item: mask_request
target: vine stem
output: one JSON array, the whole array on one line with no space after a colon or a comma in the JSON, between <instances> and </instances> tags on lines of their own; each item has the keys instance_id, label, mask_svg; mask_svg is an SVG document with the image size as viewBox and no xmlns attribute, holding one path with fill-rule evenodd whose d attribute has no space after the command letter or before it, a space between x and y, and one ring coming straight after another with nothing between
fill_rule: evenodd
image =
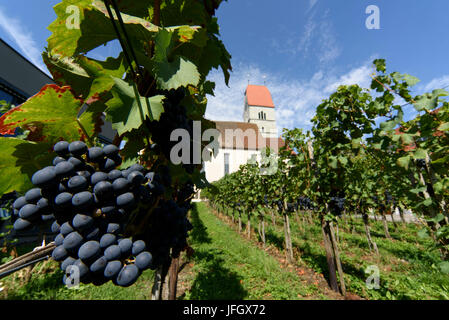
<instances>
[{"instance_id":1,"label":"vine stem","mask_svg":"<svg viewBox=\"0 0 449 320\"><path fill-rule=\"evenodd\" d=\"M133 80L132 84L135 96L139 109L139 111L142 123L143 125L145 122L145 117L143 112L143 108L140 100L140 96L135 82ZM150 143L148 135L147 136L147 133L145 137L148 145L149 147ZM149 107L148 98L147 100L146 98L148 111L149 111Z\"/></svg>"}]
</instances>

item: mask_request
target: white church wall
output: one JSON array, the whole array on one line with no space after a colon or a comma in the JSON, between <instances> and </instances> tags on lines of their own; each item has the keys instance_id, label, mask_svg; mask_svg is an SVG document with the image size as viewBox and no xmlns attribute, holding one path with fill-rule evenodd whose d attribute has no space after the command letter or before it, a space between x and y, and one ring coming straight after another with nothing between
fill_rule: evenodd
<instances>
[{"instance_id":1,"label":"white church wall","mask_svg":"<svg viewBox=\"0 0 449 320\"><path fill-rule=\"evenodd\" d=\"M206 179L210 182L216 181L222 178L225 174L225 154L229 154L229 173L231 173L239 170L240 165L246 164L253 154L255 155L257 161L260 161L260 151L255 150L233 149L221 149L220 147L218 154L209 161L204 162L204 166L206 175Z\"/></svg>"}]
</instances>

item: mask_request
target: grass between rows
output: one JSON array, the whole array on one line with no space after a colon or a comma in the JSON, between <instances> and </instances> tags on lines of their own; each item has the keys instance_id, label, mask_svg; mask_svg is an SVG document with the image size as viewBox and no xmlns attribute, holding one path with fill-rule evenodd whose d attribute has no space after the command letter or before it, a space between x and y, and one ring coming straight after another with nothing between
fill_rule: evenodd
<instances>
[{"instance_id":1,"label":"grass between rows","mask_svg":"<svg viewBox=\"0 0 449 320\"><path fill-rule=\"evenodd\" d=\"M187 299L281 299L300 299L311 296L315 299L326 299L327 297L319 294L317 286L304 284L297 275L282 268L277 260L264 251L239 236L227 225L211 213L204 203L197 203L192 210L190 216L194 228L190 237L190 242L195 251L193 259L192 276L189 280L190 288L182 298Z\"/></svg>"},{"instance_id":2,"label":"grass between rows","mask_svg":"<svg viewBox=\"0 0 449 320\"><path fill-rule=\"evenodd\" d=\"M419 225L397 223L397 227L389 222L389 229L392 239L386 239L381 221L370 221L372 239L377 243L380 254L378 256L369 250L362 219L353 220L354 233L351 232L353 224L345 224L342 218L338 220L339 247L347 289L351 292L368 299L410 299L414 300L429 299L449 299L449 275L441 272L437 265L441 262L438 250L433 247L433 241L429 238L421 238L417 235L421 228ZM297 264L312 268L315 272L322 273L327 279L328 271L323 242L321 228L317 219L308 222L304 213L300 212L297 217L294 213L290 219L292 239ZM275 218L277 226L273 226L271 215L267 214L265 218L267 245L273 245L282 250L285 246L282 220L279 215ZM380 289L367 289L366 280L373 272L364 273L370 265L379 269ZM251 215L251 228L257 228L258 218ZM241 215L245 227L247 223L246 215ZM255 235L261 241L256 230Z\"/></svg>"}]
</instances>

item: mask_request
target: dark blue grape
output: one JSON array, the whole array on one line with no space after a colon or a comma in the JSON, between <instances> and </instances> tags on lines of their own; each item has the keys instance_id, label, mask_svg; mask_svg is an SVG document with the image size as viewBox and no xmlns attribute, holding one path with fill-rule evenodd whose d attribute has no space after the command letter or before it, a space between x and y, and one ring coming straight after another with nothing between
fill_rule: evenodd
<instances>
[{"instance_id":1,"label":"dark blue grape","mask_svg":"<svg viewBox=\"0 0 449 320\"><path fill-rule=\"evenodd\" d=\"M55 237L54 241L56 246L58 246L62 245L64 240L64 236L60 233Z\"/></svg>"},{"instance_id":2,"label":"dark blue grape","mask_svg":"<svg viewBox=\"0 0 449 320\"><path fill-rule=\"evenodd\" d=\"M29 203L36 204L38 200L42 197L41 189L39 188L32 188L25 193L25 199L27 203Z\"/></svg>"},{"instance_id":3,"label":"dark blue grape","mask_svg":"<svg viewBox=\"0 0 449 320\"><path fill-rule=\"evenodd\" d=\"M107 217L115 215L117 211L116 207L113 205L106 205L101 208L102 215L103 214L107 215L105 216Z\"/></svg>"},{"instance_id":4,"label":"dark blue grape","mask_svg":"<svg viewBox=\"0 0 449 320\"><path fill-rule=\"evenodd\" d=\"M109 172L115 169L121 163L117 163L113 160L109 158L107 158L101 162L100 165L100 170L107 172Z\"/></svg>"},{"instance_id":5,"label":"dark blue grape","mask_svg":"<svg viewBox=\"0 0 449 320\"><path fill-rule=\"evenodd\" d=\"M84 191L75 194L72 199L72 205L76 208L81 209L85 209L91 207L94 202L93 194L88 191Z\"/></svg>"},{"instance_id":6,"label":"dark blue grape","mask_svg":"<svg viewBox=\"0 0 449 320\"><path fill-rule=\"evenodd\" d=\"M54 145L53 149L59 156L63 156L68 154L69 152L69 143L65 141L59 141Z\"/></svg>"},{"instance_id":7,"label":"dark blue grape","mask_svg":"<svg viewBox=\"0 0 449 320\"><path fill-rule=\"evenodd\" d=\"M107 181L100 181L94 186L94 190L93 190L96 196L100 199L107 199L113 197L114 193L113 187L111 183Z\"/></svg>"},{"instance_id":8,"label":"dark blue grape","mask_svg":"<svg viewBox=\"0 0 449 320\"><path fill-rule=\"evenodd\" d=\"M114 223L109 223L107 226L106 232L108 233L117 234L119 233L121 229L120 224Z\"/></svg>"},{"instance_id":9,"label":"dark blue grape","mask_svg":"<svg viewBox=\"0 0 449 320\"><path fill-rule=\"evenodd\" d=\"M69 222L66 222L62 224L59 231L63 236L65 236L75 231L72 226Z\"/></svg>"},{"instance_id":10,"label":"dark blue grape","mask_svg":"<svg viewBox=\"0 0 449 320\"><path fill-rule=\"evenodd\" d=\"M105 181L108 180L108 174L107 174L103 172L94 172L96 173L92 174L90 181L91 181L91 185L95 185L101 181Z\"/></svg>"},{"instance_id":11,"label":"dark blue grape","mask_svg":"<svg viewBox=\"0 0 449 320\"><path fill-rule=\"evenodd\" d=\"M145 179L143 174L141 172L137 171L132 171L127 177L127 179L131 184L135 186L139 186L144 180Z\"/></svg>"},{"instance_id":12,"label":"dark blue grape","mask_svg":"<svg viewBox=\"0 0 449 320\"><path fill-rule=\"evenodd\" d=\"M111 245L104 250L104 255L107 259L109 261L115 260L120 258L122 253L119 245Z\"/></svg>"},{"instance_id":13,"label":"dark blue grape","mask_svg":"<svg viewBox=\"0 0 449 320\"><path fill-rule=\"evenodd\" d=\"M130 256L132 252L133 243L132 242L130 239L124 238L126 239L122 239L118 244L118 245L120 248L121 252L121 256L124 258L126 258Z\"/></svg>"},{"instance_id":14,"label":"dark blue grape","mask_svg":"<svg viewBox=\"0 0 449 320\"><path fill-rule=\"evenodd\" d=\"M13 208L18 210L26 204L27 204L27 202L25 198L25 196L22 196L18 198L14 201L13 206Z\"/></svg>"},{"instance_id":15,"label":"dark blue grape","mask_svg":"<svg viewBox=\"0 0 449 320\"><path fill-rule=\"evenodd\" d=\"M103 250L104 249L108 247L117 243L117 239L115 235L113 234L107 233L103 235L100 240L100 246Z\"/></svg>"},{"instance_id":16,"label":"dark blue grape","mask_svg":"<svg viewBox=\"0 0 449 320\"><path fill-rule=\"evenodd\" d=\"M130 187L130 184L128 180L124 178L119 178L115 180L114 181L112 184L114 191L116 195L120 195L128 191Z\"/></svg>"},{"instance_id":17,"label":"dark blue grape","mask_svg":"<svg viewBox=\"0 0 449 320\"><path fill-rule=\"evenodd\" d=\"M131 207L135 204L135 201L133 193L129 192L122 194L117 197L116 202L117 206L121 208L127 209Z\"/></svg>"},{"instance_id":18,"label":"dark blue grape","mask_svg":"<svg viewBox=\"0 0 449 320\"><path fill-rule=\"evenodd\" d=\"M55 166L60 163L66 161L66 159L62 157L58 156L54 158L52 162L53 166Z\"/></svg>"},{"instance_id":19,"label":"dark blue grape","mask_svg":"<svg viewBox=\"0 0 449 320\"><path fill-rule=\"evenodd\" d=\"M67 183L67 186L71 192L75 193L80 192L84 190L88 187L88 182L86 178L82 176L79 175L71 177Z\"/></svg>"},{"instance_id":20,"label":"dark blue grape","mask_svg":"<svg viewBox=\"0 0 449 320\"><path fill-rule=\"evenodd\" d=\"M128 169L132 172L137 171L143 173L144 173L145 170L143 166L139 164L134 164Z\"/></svg>"},{"instance_id":21,"label":"dark blue grape","mask_svg":"<svg viewBox=\"0 0 449 320\"><path fill-rule=\"evenodd\" d=\"M59 183L58 186L58 192L60 193L67 192L69 191L65 184L61 183Z\"/></svg>"},{"instance_id":22,"label":"dark blue grape","mask_svg":"<svg viewBox=\"0 0 449 320\"><path fill-rule=\"evenodd\" d=\"M88 149L88 160L92 162L98 162L104 158L104 153L102 148L98 147L92 147Z\"/></svg>"},{"instance_id":23,"label":"dark blue grape","mask_svg":"<svg viewBox=\"0 0 449 320\"><path fill-rule=\"evenodd\" d=\"M122 177L126 179L128 175L131 171L129 169L126 169L121 171L122 173Z\"/></svg>"},{"instance_id":24,"label":"dark blue grape","mask_svg":"<svg viewBox=\"0 0 449 320\"><path fill-rule=\"evenodd\" d=\"M109 279L113 278L113 277L117 276L120 271L122 267L122 265L121 261L117 260L113 260L115 261L109 261L106 266L104 272L104 276Z\"/></svg>"},{"instance_id":25,"label":"dark blue grape","mask_svg":"<svg viewBox=\"0 0 449 320\"><path fill-rule=\"evenodd\" d=\"M19 211L19 217L26 220L31 221L36 220L38 217L39 219L39 207L36 206L38 205L30 204L25 204Z\"/></svg>"},{"instance_id":26,"label":"dark blue grape","mask_svg":"<svg viewBox=\"0 0 449 320\"><path fill-rule=\"evenodd\" d=\"M56 196L55 201L55 205L57 209L64 210L70 208L72 205L72 194L65 192L63 192Z\"/></svg>"},{"instance_id":27,"label":"dark blue grape","mask_svg":"<svg viewBox=\"0 0 449 320\"><path fill-rule=\"evenodd\" d=\"M75 157L70 157L67 161L71 163L76 171L81 171L85 169L85 164L83 160Z\"/></svg>"},{"instance_id":28,"label":"dark blue grape","mask_svg":"<svg viewBox=\"0 0 449 320\"><path fill-rule=\"evenodd\" d=\"M40 170L34 173L31 180L33 184L41 188L47 187L52 185L56 183L57 181L56 177L56 173L54 167L47 167L45 168Z\"/></svg>"},{"instance_id":29,"label":"dark blue grape","mask_svg":"<svg viewBox=\"0 0 449 320\"><path fill-rule=\"evenodd\" d=\"M92 174L88 171L87 170L83 170L81 171L77 171L77 175L80 176L84 177L87 181L90 181L91 177Z\"/></svg>"},{"instance_id":30,"label":"dark blue grape","mask_svg":"<svg viewBox=\"0 0 449 320\"><path fill-rule=\"evenodd\" d=\"M65 248L61 245L55 248L52 253L52 258L56 261L61 261L65 260L68 256L68 254Z\"/></svg>"},{"instance_id":31,"label":"dark blue grape","mask_svg":"<svg viewBox=\"0 0 449 320\"><path fill-rule=\"evenodd\" d=\"M55 233L59 232L60 228L60 226L57 221L54 221L51 227L51 231L54 233Z\"/></svg>"},{"instance_id":32,"label":"dark blue grape","mask_svg":"<svg viewBox=\"0 0 449 320\"><path fill-rule=\"evenodd\" d=\"M42 198L38 201L37 202L37 207L38 207L41 214L50 214L52 210L52 209L49 203L48 199L44 198Z\"/></svg>"},{"instance_id":33,"label":"dark blue grape","mask_svg":"<svg viewBox=\"0 0 449 320\"><path fill-rule=\"evenodd\" d=\"M79 247L82 245L83 241L84 241L82 236L77 232L73 232L69 234L64 238L63 243L64 248L68 251L77 252Z\"/></svg>"},{"instance_id":34,"label":"dark blue grape","mask_svg":"<svg viewBox=\"0 0 449 320\"><path fill-rule=\"evenodd\" d=\"M77 260L72 257L68 256L61 264L60 266L61 270L65 272L68 266L73 265L76 261Z\"/></svg>"},{"instance_id":35,"label":"dark blue grape","mask_svg":"<svg viewBox=\"0 0 449 320\"><path fill-rule=\"evenodd\" d=\"M72 266L78 267L79 272L79 276L81 280L87 277L89 273L89 267L85 264L79 259L77 259Z\"/></svg>"},{"instance_id":36,"label":"dark blue grape","mask_svg":"<svg viewBox=\"0 0 449 320\"><path fill-rule=\"evenodd\" d=\"M83 262L87 262L92 261L99 257L99 256L101 252L100 245L98 241L88 241L82 245L79 249L78 252L78 256Z\"/></svg>"},{"instance_id":37,"label":"dark blue grape","mask_svg":"<svg viewBox=\"0 0 449 320\"><path fill-rule=\"evenodd\" d=\"M124 266L119 273L117 277L116 282L119 286L126 287L127 287L135 283L139 276L140 272L138 268L133 264L129 264Z\"/></svg>"},{"instance_id":38,"label":"dark blue grape","mask_svg":"<svg viewBox=\"0 0 449 320\"><path fill-rule=\"evenodd\" d=\"M95 227L85 231L84 230L85 238L88 241L93 240L97 241L101 238L100 237L101 232L99 228Z\"/></svg>"},{"instance_id":39,"label":"dark blue grape","mask_svg":"<svg viewBox=\"0 0 449 320\"><path fill-rule=\"evenodd\" d=\"M77 157L79 157L86 153L88 149L87 145L83 142L79 141L75 141L71 143L70 143L68 147L69 152L76 156Z\"/></svg>"},{"instance_id":40,"label":"dark blue grape","mask_svg":"<svg viewBox=\"0 0 449 320\"><path fill-rule=\"evenodd\" d=\"M109 181L113 182L115 180L123 176L122 175L122 174L120 170L115 169L113 170L108 173L108 177Z\"/></svg>"},{"instance_id":41,"label":"dark blue grape","mask_svg":"<svg viewBox=\"0 0 449 320\"><path fill-rule=\"evenodd\" d=\"M23 231L28 229L32 227L32 223L31 222L21 218L19 218L14 222L13 228L17 231Z\"/></svg>"},{"instance_id":42,"label":"dark blue grape","mask_svg":"<svg viewBox=\"0 0 449 320\"><path fill-rule=\"evenodd\" d=\"M94 224L94 218L93 218L90 216L82 214L76 214L72 222L73 227L79 231L82 232L91 228Z\"/></svg>"},{"instance_id":43,"label":"dark blue grape","mask_svg":"<svg viewBox=\"0 0 449 320\"><path fill-rule=\"evenodd\" d=\"M106 145L103 149L104 154L109 157L112 156L118 155L119 151L119 148L117 146L110 144L108 145Z\"/></svg>"},{"instance_id":44,"label":"dark blue grape","mask_svg":"<svg viewBox=\"0 0 449 320\"><path fill-rule=\"evenodd\" d=\"M64 161L59 163L55 166L55 170L57 177L61 178L70 176L74 174L75 172L75 167L71 162L67 161Z\"/></svg>"},{"instance_id":45,"label":"dark blue grape","mask_svg":"<svg viewBox=\"0 0 449 320\"><path fill-rule=\"evenodd\" d=\"M142 271L147 269L151 267L153 259L152 255L148 251L144 251L142 252L136 256L135 263L138 268Z\"/></svg>"},{"instance_id":46,"label":"dark blue grape","mask_svg":"<svg viewBox=\"0 0 449 320\"><path fill-rule=\"evenodd\" d=\"M138 241L134 241L132 247L132 255L135 256L136 256L142 252L146 249L146 245L144 241L142 240L136 240Z\"/></svg>"},{"instance_id":47,"label":"dark blue grape","mask_svg":"<svg viewBox=\"0 0 449 320\"><path fill-rule=\"evenodd\" d=\"M108 262L108 260L103 256L101 256L90 265L90 270L91 272L96 274L101 273L103 273L105 269Z\"/></svg>"}]
</instances>

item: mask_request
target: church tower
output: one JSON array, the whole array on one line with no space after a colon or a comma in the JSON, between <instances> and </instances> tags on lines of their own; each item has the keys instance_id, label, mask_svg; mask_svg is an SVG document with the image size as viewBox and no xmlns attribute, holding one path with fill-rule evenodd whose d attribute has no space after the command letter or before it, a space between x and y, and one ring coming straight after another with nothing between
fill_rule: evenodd
<instances>
[{"instance_id":1,"label":"church tower","mask_svg":"<svg viewBox=\"0 0 449 320\"><path fill-rule=\"evenodd\" d=\"M245 92L244 109L243 118L246 123L255 123L263 137L272 137L277 138L278 134L276 124L275 107L270 92L266 86L254 85L248 85Z\"/></svg>"}]
</instances>

